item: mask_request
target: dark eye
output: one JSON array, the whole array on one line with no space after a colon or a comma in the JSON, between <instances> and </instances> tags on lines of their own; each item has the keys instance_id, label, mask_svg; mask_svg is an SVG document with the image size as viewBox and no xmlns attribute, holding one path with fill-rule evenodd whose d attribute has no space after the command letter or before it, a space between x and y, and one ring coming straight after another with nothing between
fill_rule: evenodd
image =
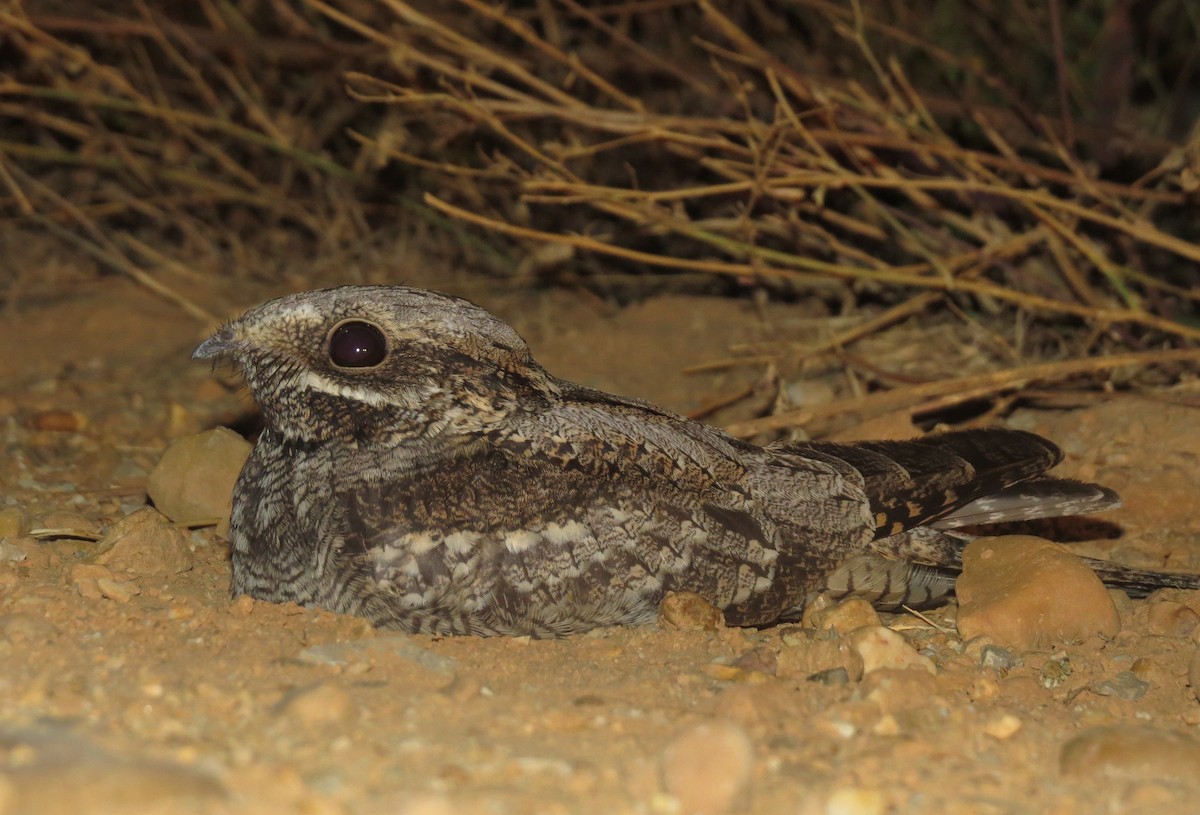
<instances>
[{"instance_id":1,"label":"dark eye","mask_svg":"<svg viewBox=\"0 0 1200 815\"><path fill-rule=\"evenodd\" d=\"M385 337L381 330L372 324L361 321L349 321L335 328L329 339L329 357L335 366L347 368L359 368L376 366L384 360L388 351Z\"/></svg>"}]
</instances>

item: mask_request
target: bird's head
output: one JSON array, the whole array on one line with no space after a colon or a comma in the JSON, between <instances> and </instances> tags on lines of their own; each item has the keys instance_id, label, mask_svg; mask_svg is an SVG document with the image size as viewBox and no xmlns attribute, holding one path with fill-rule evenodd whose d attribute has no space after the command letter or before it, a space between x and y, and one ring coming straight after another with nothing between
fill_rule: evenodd
<instances>
[{"instance_id":1,"label":"bird's head","mask_svg":"<svg viewBox=\"0 0 1200 815\"><path fill-rule=\"evenodd\" d=\"M466 300L423 290L396 286L348 286L289 295L266 302L223 326L194 350L193 359L227 358L240 368L262 412L266 426L284 437L308 442L341 441L357 444L441 439L448 442L469 439L487 431L519 407L552 397L555 387L514 329Z\"/></svg>"}]
</instances>

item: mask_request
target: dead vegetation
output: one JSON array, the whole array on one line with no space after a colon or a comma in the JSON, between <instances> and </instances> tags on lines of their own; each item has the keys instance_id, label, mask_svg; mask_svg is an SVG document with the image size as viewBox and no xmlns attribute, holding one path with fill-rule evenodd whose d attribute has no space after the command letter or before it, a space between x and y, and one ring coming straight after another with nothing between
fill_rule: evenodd
<instances>
[{"instance_id":1,"label":"dead vegetation","mask_svg":"<svg viewBox=\"0 0 1200 815\"><path fill-rule=\"evenodd\" d=\"M1200 185L1200 145L1185 101L1200 91L1199 21L1182 0L1165 2L1144 16L1130 3L911 4L674 0L411 3L320 0L194 4L187 12L139 0L106 12L69 2L46 14L13 7L0 12L9 67L0 80L0 211L10 235L45 234L92 257L97 269L129 274L203 319L207 314L171 286L194 259L220 256L224 267L278 279L296 271L261 259L342 250L404 228L511 285L582 285L618 298L663 285L819 299L854 323L806 344L786 340L751 349L726 363L798 367L829 354L853 365L852 344L905 321L950 319L994 338L988 374L899 384L862 368L872 387L855 397L859 413L944 407L967 399L1011 401L1038 388L1159 388L1191 382L1199 354L1200 226L1193 213ZM741 433L818 421L841 403L741 424ZM8 302L47 283L26 269L4 279Z\"/></svg>"}]
</instances>

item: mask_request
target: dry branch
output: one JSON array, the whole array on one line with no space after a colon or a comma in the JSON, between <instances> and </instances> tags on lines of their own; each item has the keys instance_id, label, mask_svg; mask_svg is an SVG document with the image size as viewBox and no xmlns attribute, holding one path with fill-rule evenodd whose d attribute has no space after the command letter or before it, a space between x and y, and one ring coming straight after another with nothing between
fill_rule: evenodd
<instances>
[{"instance_id":1,"label":"dry branch","mask_svg":"<svg viewBox=\"0 0 1200 815\"><path fill-rule=\"evenodd\" d=\"M423 200L438 212L522 244L538 242L568 246L576 257L600 256L636 271L670 270L706 273L738 282L841 298L888 292L898 303L801 355L833 352L897 321L958 303L1022 316L1023 331L1067 338L1076 358L996 374L988 381L954 380L928 386L944 404L948 393L996 394L1072 373L1097 385L1122 351L1199 341L1200 232L1186 226L1192 194L1179 178L1158 175L1156 184L1105 177L1074 151L1083 138L1100 138L1084 119L1063 114L1057 127L1003 81L946 51L871 18L864 9L806 0L807 25L828 27L862 63L863 72L853 80L804 69L793 51L748 32L757 12L735 3L626 4L586 10L572 0L540 5L537 14L477 0L459 0L475 36L451 34L446 23L419 17L412 3L387 0L398 20L423 22L400 37L375 28L371 36L413 65L438 67L437 81L418 87L387 72L347 74L347 91L361 102L387 106L406 124L440 117L461 127L458 140L472 148L428 154L392 147L388 136L356 136L389 157L438 173L441 189ZM950 103L919 88L900 59L876 52L877 33L965 73L1008 100L1008 109L964 94ZM1166 160L1169 144L1148 136L1138 142L1150 162ZM951 109L983 135L969 140L951 136ZM863 399L901 404L926 392L919 389ZM687 38L645 34L670 29L668 20L687 20ZM792 417L745 427L778 427L796 422ZM1062 42L1055 41L1051 56L1062 71ZM333 15L336 2L308 0ZM606 40L609 52L585 49ZM759 4L762 15L785 7Z\"/></svg>"},{"instance_id":2,"label":"dry branch","mask_svg":"<svg viewBox=\"0 0 1200 815\"><path fill-rule=\"evenodd\" d=\"M804 426L815 421L832 417L856 416L861 420L892 411L905 410L915 413L939 410L967 401L1025 389L1031 386L1060 382L1071 377L1109 372L1116 368L1200 362L1200 349L1175 349L1162 351L1120 354L1106 357L1031 364L984 374L922 383L872 393L853 399L838 400L828 404L732 424L726 428L733 436L748 437L770 431Z\"/></svg>"},{"instance_id":3,"label":"dry branch","mask_svg":"<svg viewBox=\"0 0 1200 815\"><path fill-rule=\"evenodd\" d=\"M630 0L601 4L547 0L538 3L310 0L297 4L199 3L195 13L147 0L128 0L105 12L69 2L54 16L31 17L15 7L0 12L0 23L17 66L0 80L0 217L77 244L92 257L179 302L153 268L178 268L163 240L183 240L182 257L217 245L234 254L265 233L302 234L317 247L352 243L400 217L456 227L455 245L475 251L483 235L519 256L539 244L559 244L574 281L671 275L710 276L712 288L816 297L858 318L857 326L808 348L754 356L761 363L835 352L901 321L950 314L965 322L987 318L1001 346L1052 350L1061 365L1097 386L1107 365L1090 360L1195 344L1200 338L1200 227L1192 212L1200 186L1200 137L1126 128L1116 111L1087 99L1064 79L1084 69L1064 62L1074 51L1068 5L1019 0L1016 21L1054 15L1043 48L1026 36L1021 56L1048 69L1043 75L1003 56L1003 40L985 41L992 62L922 31L924 3L814 0ZM1139 31L1182 66L1193 64L1194 35L1150 20ZM1171 109L1197 92L1183 68ZM950 381L964 392L1021 386ZM532 266L505 259L495 266L522 277ZM987 38L984 25L962 36Z\"/></svg>"}]
</instances>

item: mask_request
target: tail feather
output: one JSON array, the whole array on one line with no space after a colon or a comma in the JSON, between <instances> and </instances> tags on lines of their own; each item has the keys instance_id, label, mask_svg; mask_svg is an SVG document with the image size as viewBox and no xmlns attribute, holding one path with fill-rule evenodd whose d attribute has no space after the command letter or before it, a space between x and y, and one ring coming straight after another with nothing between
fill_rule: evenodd
<instances>
[{"instance_id":1,"label":"tail feather","mask_svg":"<svg viewBox=\"0 0 1200 815\"><path fill-rule=\"evenodd\" d=\"M949 529L969 526L1034 520L1086 514L1115 509L1121 506L1121 498L1113 491L1100 485L1064 479L1037 478L1012 485L994 493L973 500L932 524L939 529Z\"/></svg>"},{"instance_id":2,"label":"tail feather","mask_svg":"<svg viewBox=\"0 0 1200 815\"><path fill-rule=\"evenodd\" d=\"M1039 476L1062 459L1061 452L1054 444L1034 434L1017 430L993 429L972 429L907 441L862 442L853 444L817 443L796 446L804 453L834 457L855 468L863 477L864 485L876 523L876 538L887 537L919 525L932 523L979 499L1002 491L1015 484Z\"/></svg>"},{"instance_id":3,"label":"tail feather","mask_svg":"<svg viewBox=\"0 0 1200 815\"><path fill-rule=\"evenodd\" d=\"M959 431L910 441L865 442L852 444L816 443L789 445L789 451L820 459L839 461L859 472L876 522L875 538L868 552L850 559L828 576L817 593L836 599L861 596L882 610L928 607L939 603L952 593L961 565L962 549L973 537L953 530L961 527L1085 514L1116 508L1122 504L1116 492L1098 485L1043 476L1063 455L1053 443L1024 431L991 429ZM1105 583L1139 597L1164 587L1200 590L1200 575L1136 569L1102 560L1083 558Z\"/></svg>"},{"instance_id":4,"label":"tail feather","mask_svg":"<svg viewBox=\"0 0 1200 815\"><path fill-rule=\"evenodd\" d=\"M1167 588L1190 590L1200 590L1200 574L1194 574L1140 569L1124 566L1109 561L1084 557L1082 560L1097 573L1105 585L1123 590L1132 597L1143 597L1158 589Z\"/></svg>"}]
</instances>

